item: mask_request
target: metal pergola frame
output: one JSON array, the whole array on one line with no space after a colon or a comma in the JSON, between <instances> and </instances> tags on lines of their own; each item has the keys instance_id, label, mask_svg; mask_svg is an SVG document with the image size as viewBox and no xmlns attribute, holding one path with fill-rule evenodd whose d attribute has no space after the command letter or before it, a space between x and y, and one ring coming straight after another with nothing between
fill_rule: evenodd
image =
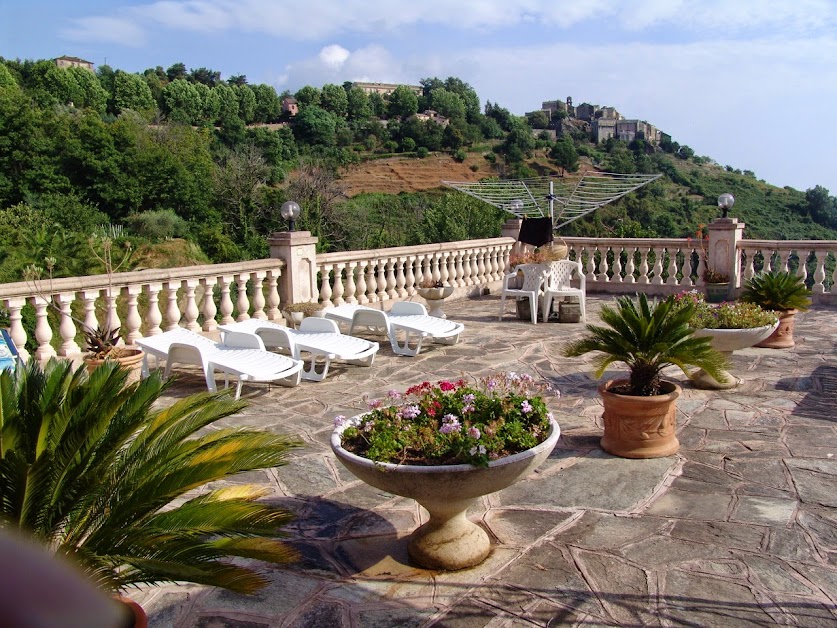
<instances>
[{"instance_id":1,"label":"metal pergola frame","mask_svg":"<svg viewBox=\"0 0 837 628\"><path fill-rule=\"evenodd\" d=\"M519 218L530 217L551 217L554 231L605 205L614 201L659 178L662 174L628 174L588 171L583 173L561 177L542 177L525 179L466 182L442 181L442 184L512 213Z\"/></svg>"}]
</instances>

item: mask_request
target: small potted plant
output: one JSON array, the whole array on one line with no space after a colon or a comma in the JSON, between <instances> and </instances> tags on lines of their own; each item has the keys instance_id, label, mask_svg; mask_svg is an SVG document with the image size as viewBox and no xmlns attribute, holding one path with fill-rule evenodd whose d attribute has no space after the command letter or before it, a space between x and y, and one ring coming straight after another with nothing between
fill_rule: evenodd
<instances>
[{"instance_id":1,"label":"small potted plant","mask_svg":"<svg viewBox=\"0 0 837 628\"><path fill-rule=\"evenodd\" d=\"M241 593L252 593L268 583L251 562L230 559L254 559L279 564L294 560L296 552L281 540L281 527L292 519L288 512L261 499L265 492L257 486L222 484L229 476L285 465L290 450L300 444L293 439L265 430L215 426L218 421L242 411L248 403L234 400L226 393L198 393L161 408L157 401L169 385L158 372L129 384L130 371L109 360L91 375L67 361L52 359L42 368L34 359L12 372L0 371L0 389L4 408L0 454L0 477L3 489L0 505L0 525L26 534L56 554L72 557L85 575L102 590L116 595L134 585L181 581L217 586Z\"/></svg>"},{"instance_id":2,"label":"small potted plant","mask_svg":"<svg viewBox=\"0 0 837 628\"><path fill-rule=\"evenodd\" d=\"M756 304L764 309L776 311L779 318L779 325L771 335L756 346L771 348L789 348L795 345L793 334L796 312L807 311L811 305L811 292L805 285L801 277L785 271L762 272L745 281L740 300Z\"/></svg>"},{"instance_id":3,"label":"small potted plant","mask_svg":"<svg viewBox=\"0 0 837 628\"><path fill-rule=\"evenodd\" d=\"M676 401L682 391L676 383L663 379L662 370L669 366L677 366L688 376L687 366L695 366L703 369L718 381L726 382L722 369L727 366L726 358L712 348L709 338L695 338L689 324L696 306L688 303L676 308L672 298L653 304L648 302L646 295L639 294L637 303L628 296L617 298L615 307L606 305L601 308L600 316L605 326L587 325L588 336L567 345L562 354L574 358L590 352L601 353L594 361L597 378L614 362L625 362L629 371L629 379L609 380L598 387L604 406L604 433L600 443L604 450L614 455L630 458L650 458L668 456L677 452L680 446L675 433L676 421Z\"/></svg>"},{"instance_id":4,"label":"small potted plant","mask_svg":"<svg viewBox=\"0 0 837 628\"><path fill-rule=\"evenodd\" d=\"M753 303L737 301L714 304L708 303L702 294L694 290L673 296L675 308L693 305L695 309L689 323L696 337L706 337L710 339L713 347L729 359L733 351L753 346L767 338L777 327L779 323L776 314ZM692 382L700 388L723 389L733 388L740 383L739 379L724 371L728 382L720 383L701 369L691 375Z\"/></svg>"},{"instance_id":5,"label":"small potted plant","mask_svg":"<svg viewBox=\"0 0 837 628\"><path fill-rule=\"evenodd\" d=\"M381 490L415 499L430 513L430 519L413 533L408 553L416 563L427 568L455 570L477 565L489 555L490 542L484 530L466 519L466 510L479 497L505 488L538 467L555 447L560 431L544 400L544 394L555 394L547 385L537 383L530 375L502 373L475 382L457 381L423 382L402 393L391 391L386 401L378 400L369 403L370 412L348 419L343 415L336 417L331 443L338 460L360 479Z\"/></svg>"},{"instance_id":6,"label":"small potted plant","mask_svg":"<svg viewBox=\"0 0 837 628\"><path fill-rule=\"evenodd\" d=\"M314 301L308 302L300 302L289 304L282 309L282 313L289 327L296 327L307 316L315 316L320 317L324 316L324 304Z\"/></svg>"},{"instance_id":7,"label":"small potted plant","mask_svg":"<svg viewBox=\"0 0 837 628\"><path fill-rule=\"evenodd\" d=\"M711 267L708 260L707 244L709 239L703 232L704 225L700 224L697 229L694 240L698 242L698 246L700 250L699 256L703 263L702 278L706 295L706 301L710 303L721 303L729 297L730 279L729 274L717 270ZM687 238L691 242L693 238Z\"/></svg>"}]
</instances>

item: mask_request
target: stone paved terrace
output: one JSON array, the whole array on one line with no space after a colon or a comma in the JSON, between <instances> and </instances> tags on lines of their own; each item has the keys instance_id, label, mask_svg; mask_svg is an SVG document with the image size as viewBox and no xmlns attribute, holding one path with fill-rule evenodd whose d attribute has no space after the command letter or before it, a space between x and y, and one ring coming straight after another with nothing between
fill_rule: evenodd
<instances>
[{"instance_id":1,"label":"stone paved terrace","mask_svg":"<svg viewBox=\"0 0 837 628\"><path fill-rule=\"evenodd\" d=\"M230 423L297 433L306 443L288 466L239 479L268 486L274 500L297 514L287 531L304 559L288 569L269 569L271 586L252 598L194 585L159 586L132 593L149 612L151 628L437 626L471 628L486 626L834 626L837 615L837 309L821 307L797 317L797 346L790 350L750 349L735 353L733 371L745 380L736 391L703 391L690 386L679 372L672 375L684 385L678 415L681 450L678 456L648 461L615 459L599 450L601 405L588 361L560 357L562 344L583 331L582 324L527 324L510 314L498 323L496 295L446 304L446 313L467 325L463 340L455 346L432 345L416 358L396 357L386 344L371 368L337 365L323 383L304 382L295 389L246 384L244 394L253 404ZM549 401L564 432L549 460L524 482L486 498L468 513L489 531L495 547L483 565L461 572L443 573L414 568L407 562L406 537L422 520L416 503L368 488L339 465L328 446L334 415L360 413L367 393L375 397L420 381L488 373L497 370L527 372L547 379L561 390L562 398ZM199 375L186 371L171 392L177 396L202 388ZM603 299L588 298L589 320L595 321Z\"/></svg>"}]
</instances>

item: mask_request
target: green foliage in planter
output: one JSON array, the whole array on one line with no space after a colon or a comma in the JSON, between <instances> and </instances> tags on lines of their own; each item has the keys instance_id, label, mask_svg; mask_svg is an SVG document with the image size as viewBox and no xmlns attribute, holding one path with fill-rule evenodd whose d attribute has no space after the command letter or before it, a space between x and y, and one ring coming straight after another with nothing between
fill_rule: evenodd
<instances>
[{"instance_id":1,"label":"green foliage in planter","mask_svg":"<svg viewBox=\"0 0 837 628\"><path fill-rule=\"evenodd\" d=\"M745 281L744 290L741 296L742 301L754 303L765 309L774 310L794 310L807 311L811 305L810 296L811 292L805 285L801 277L784 271L773 271L760 273Z\"/></svg>"},{"instance_id":2,"label":"green foliage in planter","mask_svg":"<svg viewBox=\"0 0 837 628\"><path fill-rule=\"evenodd\" d=\"M737 301L727 302L715 305L706 302L704 295L692 289L673 296L675 310L691 305L695 308L688 325L694 329L743 329L761 327L776 324L776 316L772 311L764 309L753 303Z\"/></svg>"},{"instance_id":3,"label":"green foliage in planter","mask_svg":"<svg viewBox=\"0 0 837 628\"><path fill-rule=\"evenodd\" d=\"M602 353L595 361L597 377L601 377L609 365L615 362L624 362L629 368L629 386L621 394L640 396L660 395L661 371L668 366L677 366L689 377L688 366L700 367L721 383L727 381L721 372L726 366L726 359L711 347L709 338L694 338L689 323L695 311L693 303L676 308L673 297L650 305L645 294L638 294L638 303L628 296L616 298L616 307L603 306L599 315L606 326L587 325L588 336L567 345L562 353L568 357L577 357L592 351Z\"/></svg>"},{"instance_id":4,"label":"green foliage in planter","mask_svg":"<svg viewBox=\"0 0 837 628\"><path fill-rule=\"evenodd\" d=\"M321 311L324 307L323 303L313 302L302 302L298 303L293 303L288 305L283 308L283 311L288 313L299 312L303 313L306 316L311 316Z\"/></svg>"},{"instance_id":5,"label":"green foliage in planter","mask_svg":"<svg viewBox=\"0 0 837 628\"><path fill-rule=\"evenodd\" d=\"M283 465L294 440L265 431L227 427L202 429L245 408L247 402L233 401L227 393L200 393L179 400L169 407L159 408L156 403L168 385L156 373L141 382L127 383L129 372L108 361L88 376L84 367L74 371L68 361L51 360L43 370L33 359L24 368L0 373L0 526L27 532L52 550L75 561L94 583L106 590L117 591L139 583L186 581L222 587L250 594L267 583L253 568L225 560L232 556L285 564L296 556L294 550L278 539L280 527L291 519L289 513L257 500L265 491L248 485L219 486L186 500L187 492L239 473Z\"/></svg>"}]
</instances>

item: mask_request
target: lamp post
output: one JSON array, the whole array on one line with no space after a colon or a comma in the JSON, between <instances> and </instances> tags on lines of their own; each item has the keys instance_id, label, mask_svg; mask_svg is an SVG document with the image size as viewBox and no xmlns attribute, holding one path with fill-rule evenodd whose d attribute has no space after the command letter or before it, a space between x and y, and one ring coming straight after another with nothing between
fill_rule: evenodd
<instances>
[{"instance_id":1,"label":"lamp post","mask_svg":"<svg viewBox=\"0 0 837 628\"><path fill-rule=\"evenodd\" d=\"M293 201L287 201L280 207L280 214L288 223L289 232L295 231L295 222L301 212L301 208L299 204Z\"/></svg>"},{"instance_id":2,"label":"lamp post","mask_svg":"<svg viewBox=\"0 0 837 628\"><path fill-rule=\"evenodd\" d=\"M718 206L722 211L722 218L726 219L729 210L733 207L735 200L733 195L729 193L724 193L719 196L717 202Z\"/></svg>"},{"instance_id":3,"label":"lamp post","mask_svg":"<svg viewBox=\"0 0 837 628\"><path fill-rule=\"evenodd\" d=\"M519 199L515 199L510 202L509 207L510 211L516 215L518 215L523 209L524 205L523 201Z\"/></svg>"}]
</instances>

